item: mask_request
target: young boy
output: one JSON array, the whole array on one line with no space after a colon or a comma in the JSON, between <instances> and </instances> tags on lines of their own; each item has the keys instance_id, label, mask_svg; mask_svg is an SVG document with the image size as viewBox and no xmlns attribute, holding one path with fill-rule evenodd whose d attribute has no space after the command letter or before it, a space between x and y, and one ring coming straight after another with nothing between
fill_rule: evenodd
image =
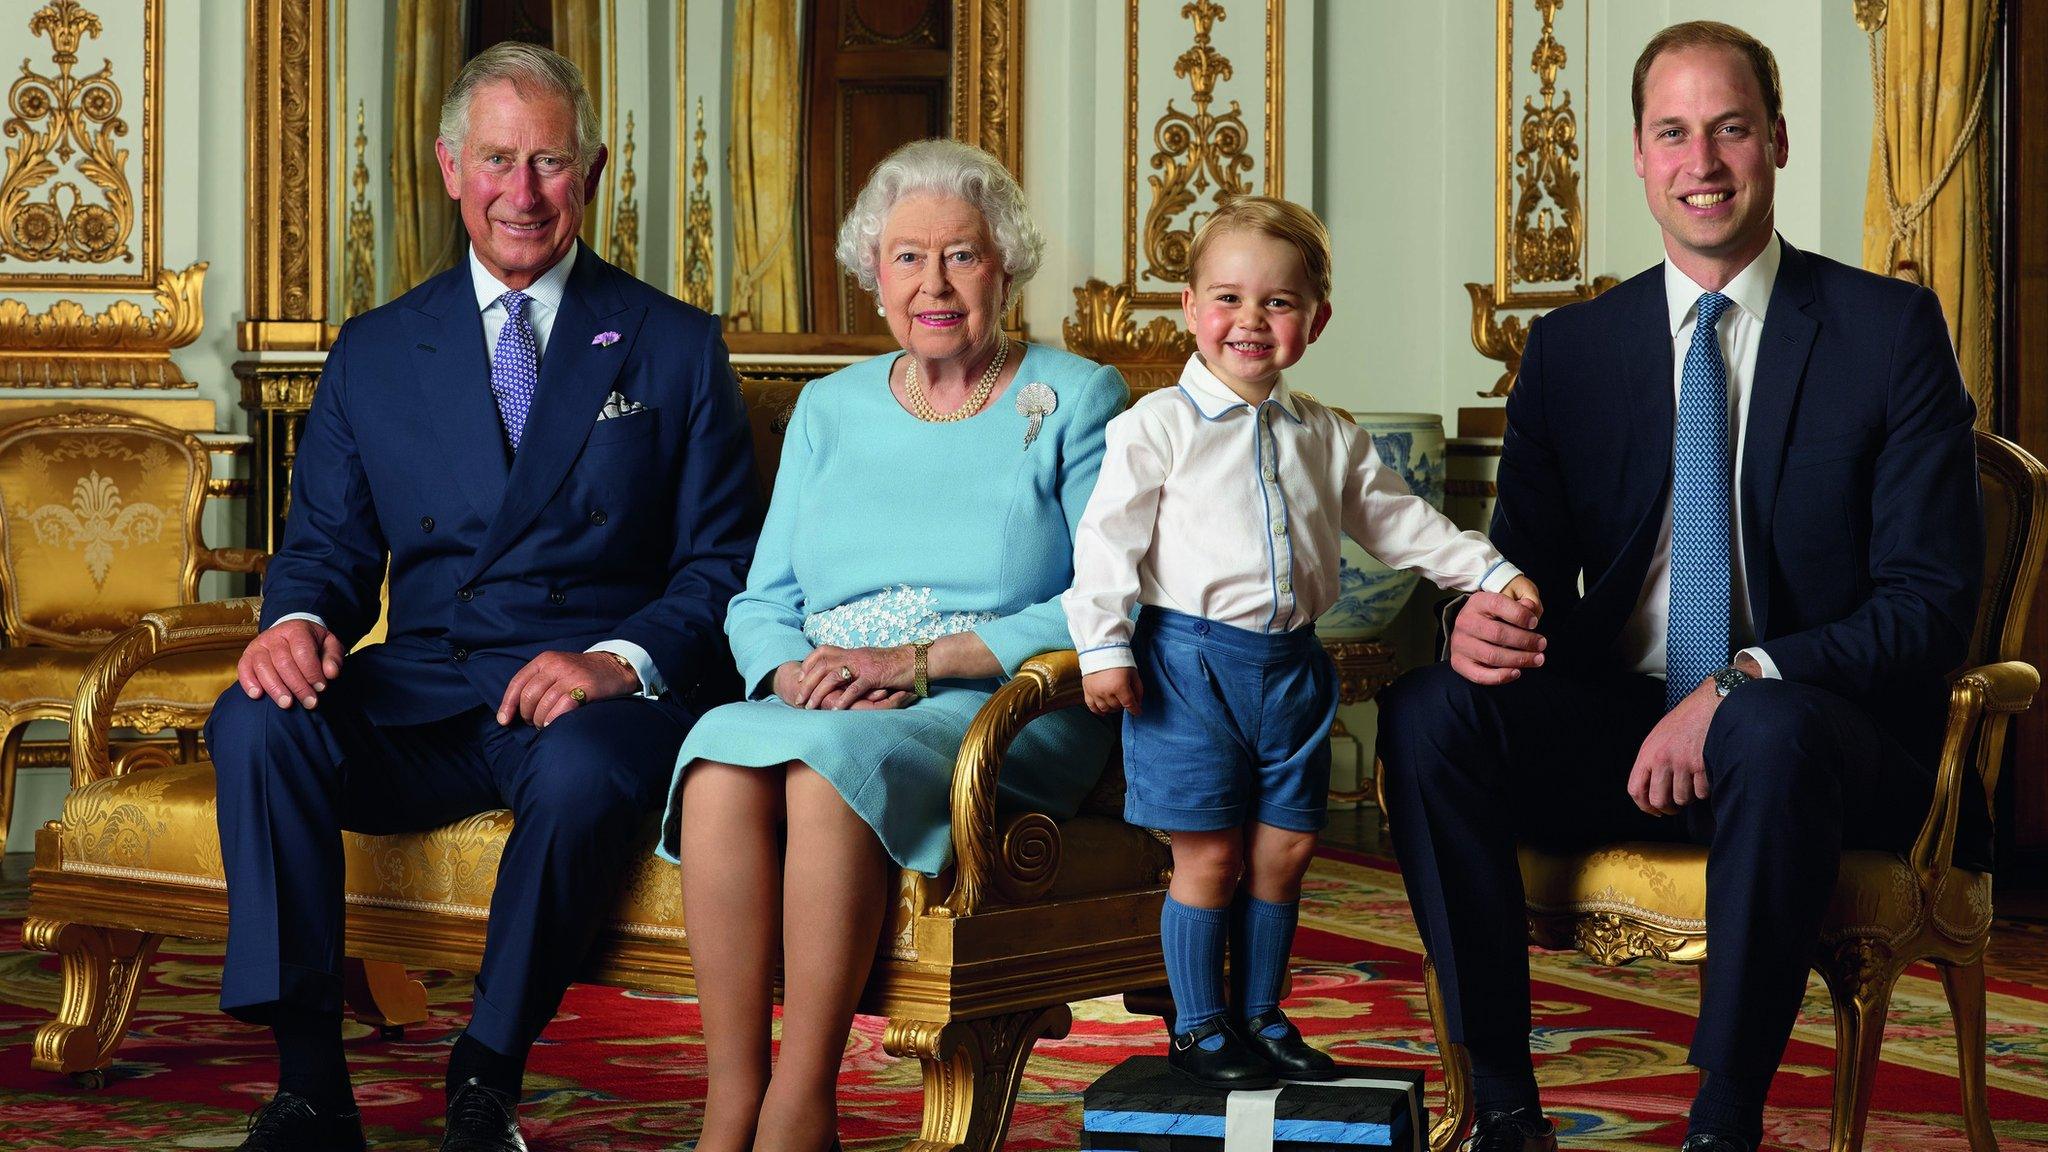
<instances>
[{"instance_id":1,"label":"young boy","mask_svg":"<svg viewBox=\"0 0 2048 1152\"><path fill-rule=\"evenodd\" d=\"M1207 219L1193 241L1182 309L1198 348L1175 387L1147 396L1109 424L1103 469L1076 536L1075 584L1063 601L1079 652L1087 704L1099 715L1122 710L1128 821L1171 832L1174 871L1160 925L1174 1005L1169 1063L1198 1084L1230 1088L1270 1086L1275 1077L1328 1078L1336 1073L1331 1057L1308 1046L1278 1006L1296 924L1300 885L1326 814L1329 756L1326 738L1337 704L1333 665L1316 641L1314 623L1338 592L1340 533L1347 533L1389 565L1418 569L1443 587L1499 591L1539 608L1536 588L1477 532L1461 532L1383 466L1367 434L1281 380L1331 318L1328 231L1310 211L1284 200L1240 195ZM1227 939L1234 964L1228 1016L1222 974Z\"/></svg>"}]
</instances>

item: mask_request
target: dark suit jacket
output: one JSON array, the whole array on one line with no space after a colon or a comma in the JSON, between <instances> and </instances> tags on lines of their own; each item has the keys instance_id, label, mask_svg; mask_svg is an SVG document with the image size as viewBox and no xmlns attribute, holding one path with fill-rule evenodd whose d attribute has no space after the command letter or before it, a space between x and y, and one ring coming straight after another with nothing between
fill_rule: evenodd
<instances>
[{"instance_id":1,"label":"dark suit jacket","mask_svg":"<svg viewBox=\"0 0 2048 1152\"><path fill-rule=\"evenodd\" d=\"M759 499L747 422L716 320L605 263L587 247L579 249L553 326L517 458L507 451L492 391L483 328L467 261L346 324L329 355L299 443L284 541L264 580L263 624L295 611L318 614L347 646L374 625L389 558L389 639L348 657L344 672L374 722L412 725L499 703L507 682L530 658L545 650L581 651L602 639L624 639L645 648L669 686L669 701L690 700L692 712L737 693L721 622L756 544ZM614 390L646 410L599 422L597 416Z\"/></svg>"},{"instance_id":2,"label":"dark suit jacket","mask_svg":"<svg viewBox=\"0 0 2048 1152\"><path fill-rule=\"evenodd\" d=\"M1964 660L1980 592L1984 544L1972 428L1974 414L1933 292L1785 246L1757 352L1739 486L1748 589L1758 642L1788 680L1821 686L1859 705L1924 764L1936 759L1947 699L1946 678ZM1549 661L1559 668L1613 667L1613 646L1642 591L1672 476L1675 371L1661 264L1590 301L1557 309L1533 324L1508 410L1492 539L1541 587ZM1978 802L1962 826L1972 859L1988 849L1988 819Z\"/></svg>"}]
</instances>

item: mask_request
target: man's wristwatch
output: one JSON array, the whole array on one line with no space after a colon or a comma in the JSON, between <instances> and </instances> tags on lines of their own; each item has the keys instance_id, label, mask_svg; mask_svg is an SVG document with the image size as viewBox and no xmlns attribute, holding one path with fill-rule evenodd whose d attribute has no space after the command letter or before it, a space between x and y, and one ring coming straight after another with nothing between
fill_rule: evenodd
<instances>
[{"instance_id":1,"label":"man's wristwatch","mask_svg":"<svg viewBox=\"0 0 2048 1152\"><path fill-rule=\"evenodd\" d=\"M1725 698L1736 687L1754 679L1749 674L1731 665L1713 673L1711 677L1716 696Z\"/></svg>"}]
</instances>

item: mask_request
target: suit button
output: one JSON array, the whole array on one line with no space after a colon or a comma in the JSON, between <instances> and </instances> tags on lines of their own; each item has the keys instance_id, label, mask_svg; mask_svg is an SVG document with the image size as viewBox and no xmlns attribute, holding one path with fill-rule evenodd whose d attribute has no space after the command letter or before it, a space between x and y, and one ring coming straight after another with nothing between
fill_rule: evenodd
<instances>
[{"instance_id":1,"label":"suit button","mask_svg":"<svg viewBox=\"0 0 2048 1152\"><path fill-rule=\"evenodd\" d=\"M598 526L606 525L607 519L606 513L601 509L596 509L591 511L588 518L591 525Z\"/></svg>"},{"instance_id":2,"label":"suit button","mask_svg":"<svg viewBox=\"0 0 2048 1152\"><path fill-rule=\"evenodd\" d=\"M433 532L435 525L435 521L431 516L421 517L419 524L422 531L427 532Z\"/></svg>"},{"instance_id":3,"label":"suit button","mask_svg":"<svg viewBox=\"0 0 2048 1152\"><path fill-rule=\"evenodd\" d=\"M473 599L475 594L471 588L462 588L456 593L458 600L465 602L469 602Z\"/></svg>"},{"instance_id":4,"label":"suit button","mask_svg":"<svg viewBox=\"0 0 2048 1152\"><path fill-rule=\"evenodd\" d=\"M464 648L456 647L452 653L452 659L457 662L465 662L469 652Z\"/></svg>"},{"instance_id":5,"label":"suit button","mask_svg":"<svg viewBox=\"0 0 2048 1152\"><path fill-rule=\"evenodd\" d=\"M550 592L548 597L550 604L558 606L563 605L566 601L566 597L565 593L558 591Z\"/></svg>"}]
</instances>

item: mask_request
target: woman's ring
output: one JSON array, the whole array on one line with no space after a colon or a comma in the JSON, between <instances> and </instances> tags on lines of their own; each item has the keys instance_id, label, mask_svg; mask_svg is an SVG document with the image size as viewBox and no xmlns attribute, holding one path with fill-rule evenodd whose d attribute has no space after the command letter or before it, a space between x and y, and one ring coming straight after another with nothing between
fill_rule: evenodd
<instances>
[{"instance_id":1,"label":"woman's ring","mask_svg":"<svg viewBox=\"0 0 2048 1152\"><path fill-rule=\"evenodd\" d=\"M587 693L585 689L579 686L571 689L569 694L571 699L579 704L587 702Z\"/></svg>"},{"instance_id":2,"label":"woman's ring","mask_svg":"<svg viewBox=\"0 0 2048 1152\"><path fill-rule=\"evenodd\" d=\"M855 679L855 672L848 666L842 665L839 671L839 679L843 682L850 682Z\"/></svg>"}]
</instances>

